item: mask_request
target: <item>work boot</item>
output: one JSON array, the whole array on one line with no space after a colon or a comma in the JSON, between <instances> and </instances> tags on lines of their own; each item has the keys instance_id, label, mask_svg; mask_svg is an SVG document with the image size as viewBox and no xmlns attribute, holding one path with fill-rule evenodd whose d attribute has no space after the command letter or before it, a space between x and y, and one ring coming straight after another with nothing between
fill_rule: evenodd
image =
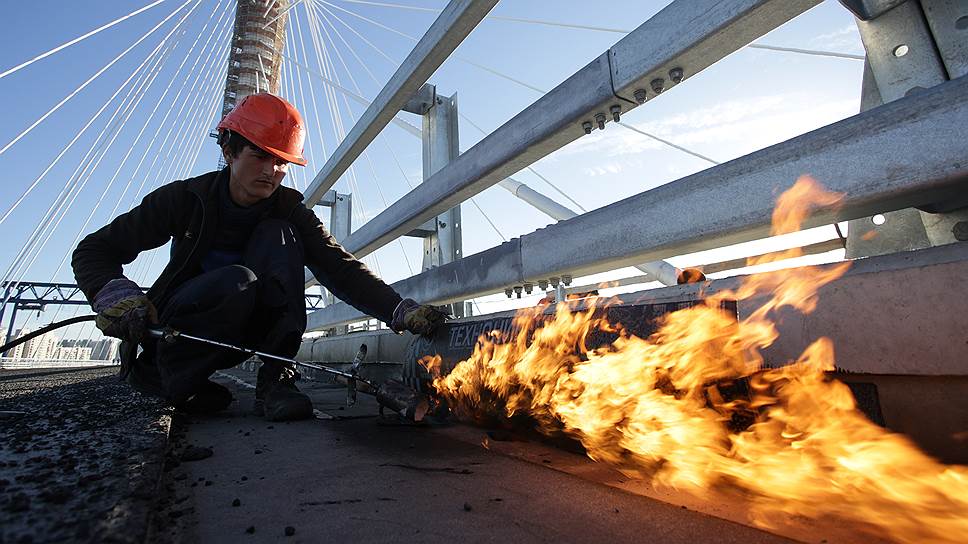
<instances>
[{"instance_id":1,"label":"work boot","mask_svg":"<svg viewBox=\"0 0 968 544\"><path fill-rule=\"evenodd\" d=\"M290 368L276 362L263 362L258 371L253 414L263 416L269 421L291 421L311 418L313 414L313 405L308 396L300 392L294 382L299 379L299 374Z\"/></svg>"},{"instance_id":2,"label":"work boot","mask_svg":"<svg viewBox=\"0 0 968 544\"><path fill-rule=\"evenodd\" d=\"M145 395L162 398L166 396L162 385L159 371L153 359L140 357L131 363L131 368L124 378L127 383L135 390Z\"/></svg>"},{"instance_id":3,"label":"work boot","mask_svg":"<svg viewBox=\"0 0 968 544\"><path fill-rule=\"evenodd\" d=\"M191 414L208 414L217 412L223 410L229 406L234 399L230 391L226 387L209 380L184 401L176 404L175 409Z\"/></svg>"}]
</instances>

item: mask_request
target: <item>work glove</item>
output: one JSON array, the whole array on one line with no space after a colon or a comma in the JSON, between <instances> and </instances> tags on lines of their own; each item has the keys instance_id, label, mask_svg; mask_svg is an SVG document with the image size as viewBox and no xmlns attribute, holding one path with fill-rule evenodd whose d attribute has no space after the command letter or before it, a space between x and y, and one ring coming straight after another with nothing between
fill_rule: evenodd
<instances>
[{"instance_id":1,"label":"work glove","mask_svg":"<svg viewBox=\"0 0 968 544\"><path fill-rule=\"evenodd\" d=\"M391 329L398 333L406 330L418 335L431 335L437 327L445 321L447 314L432 305L421 305L412 299L408 298L401 301L394 311L392 320L390 324Z\"/></svg>"},{"instance_id":2,"label":"work glove","mask_svg":"<svg viewBox=\"0 0 968 544\"><path fill-rule=\"evenodd\" d=\"M149 324L157 323L157 311L138 285L126 278L120 278L109 281L95 296L92 307L97 314L95 324L105 335L136 343L141 341L145 334Z\"/></svg>"}]
</instances>

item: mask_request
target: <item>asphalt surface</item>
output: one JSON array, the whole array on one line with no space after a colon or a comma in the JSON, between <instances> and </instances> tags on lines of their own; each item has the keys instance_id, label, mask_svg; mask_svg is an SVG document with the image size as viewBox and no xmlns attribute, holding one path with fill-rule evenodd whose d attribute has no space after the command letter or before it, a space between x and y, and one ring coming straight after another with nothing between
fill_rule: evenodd
<instances>
[{"instance_id":1,"label":"asphalt surface","mask_svg":"<svg viewBox=\"0 0 968 544\"><path fill-rule=\"evenodd\" d=\"M156 488L161 473L171 412L159 402L135 393L116 379L117 367L85 369L0 370L0 542L142 542L147 532L149 515L157 499Z\"/></svg>"},{"instance_id":2,"label":"asphalt surface","mask_svg":"<svg viewBox=\"0 0 968 544\"><path fill-rule=\"evenodd\" d=\"M173 414L158 401L142 397L115 379L116 368L75 370L8 371L0 373L0 542L146 542L157 544L188 542L499 542L779 542L866 542L875 542L855 527L792 518L781 520L767 532L750 526L748 511L741 498L706 493L703 497L652 488L646 481L631 479L578 453L530 437L510 436L460 424L413 426L380 416L373 398L361 394L355 407L345 407L345 388L306 380L299 385L313 399L318 415L310 421L271 423L250 414L255 373L239 368L217 374L214 379L232 388L236 399L226 412L206 417Z\"/></svg>"},{"instance_id":3,"label":"asphalt surface","mask_svg":"<svg viewBox=\"0 0 968 544\"><path fill-rule=\"evenodd\" d=\"M620 490L533 463L498 454L453 436L443 429L395 425L379 417L376 403L362 395L354 408L345 408L345 389L303 381L299 387L310 394L318 410L317 420L272 424L249 414L253 391L243 383L255 383L253 374L233 369L215 379L234 389L237 400L223 416L191 418L171 448L175 458L190 448L211 448L212 457L179 465L166 473L167 510L159 513L160 524L152 535L155 542L324 542L590 542L594 541L678 543L693 542L789 542L784 538L742 525Z\"/></svg>"}]
</instances>

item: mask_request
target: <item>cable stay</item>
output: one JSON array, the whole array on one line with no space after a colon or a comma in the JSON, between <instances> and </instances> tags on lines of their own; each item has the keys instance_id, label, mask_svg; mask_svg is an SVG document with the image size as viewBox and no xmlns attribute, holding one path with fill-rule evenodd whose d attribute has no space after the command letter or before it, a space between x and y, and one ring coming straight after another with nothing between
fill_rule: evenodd
<instances>
[{"instance_id":1,"label":"cable stay","mask_svg":"<svg viewBox=\"0 0 968 544\"><path fill-rule=\"evenodd\" d=\"M550 21L512 17L489 14L484 19L500 20L514 22L535 24L558 27L598 31L625 34L631 32L626 30L602 27L554 22ZM384 2L379 2L364 0L342 0L343 2L357 4L392 8L426 12L439 13L443 11L441 8L431 8Z\"/></svg>"},{"instance_id":2,"label":"cable stay","mask_svg":"<svg viewBox=\"0 0 968 544\"><path fill-rule=\"evenodd\" d=\"M464 60L467 62L478 67L530 89L545 95L547 92L538 88L506 75L498 71L484 66L474 62ZM559 188L542 176L536 172L530 166L527 168L538 176L573 203L582 211L588 211L566 194ZM509 177L510 183L502 183L502 187L512 192L517 196L517 189L525 184ZM345 26L358 35L360 34L348 24L336 15L327 9L322 4L328 3L323 0L321 0L320 7L328 12ZM486 135L487 133L472 121L464 114L459 112L460 117L469 123L483 134ZM416 42L417 38L398 31L393 31ZM367 42L372 47L376 49L383 56L387 57L386 53L371 43ZM485 215L478 204L474 201L474 205ZM334 31L339 32L334 26ZM504 237L499 233L500 236Z\"/></svg>"},{"instance_id":3,"label":"cable stay","mask_svg":"<svg viewBox=\"0 0 968 544\"><path fill-rule=\"evenodd\" d=\"M719 163L697 152L688 149L682 146L648 133L624 123L618 123L622 126L647 137L698 158L715 164ZM499 71L456 56L454 57L503 78L542 95L547 94L548 91L521 81ZM411 40L418 41L416 37L407 34L378 23L368 18L359 15L349 10L339 8L344 11ZM534 171L533 167L528 167L528 170L535 174L583 211L587 211L582 206L543 176ZM462 118L484 134L488 134L464 115L460 114ZM325 0L318 0L322 3L332 5ZM386 54L380 50L380 54ZM349 26L344 21L343 24Z\"/></svg>"},{"instance_id":4,"label":"cable stay","mask_svg":"<svg viewBox=\"0 0 968 544\"><path fill-rule=\"evenodd\" d=\"M210 96L207 108L203 100L198 100L197 105L193 106L174 139L168 141L169 155L174 149L182 150L188 146L186 140L190 134L199 134L198 142L194 153L182 153L177 162L173 162L164 175L158 174L148 188L152 190L167 180L186 177L192 164L196 161L199 153L207 140L207 131L205 127L214 116L217 110L219 96L218 91L221 80L217 78L211 78L204 83L201 96ZM133 275L137 284L144 283L155 259L162 251L160 247L139 258L140 262L136 271ZM222 55L215 54L213 58L215 67L219 64ZM224 39L222 45L226 50L227 57L228 39ZM187 120L194 120L190 128L186 128ZM207 109L208 116L201 113Z\"/></svg>"},{"instance_id":5,"label":"cable stay","mask_svg":"<svg viewBox=\"0 0 968 544\"><path fill-rule=\"evenodd\" d=\"M329 154L322 131L322 124L319 114L319 109L314 87L307 82L311 99L312 110L316 123L316 127L319 132L318 144L322 149L322 156L327 158ZM305 92L301 74L297 73L298 87L298 92L305 111L308 111L306 107ZM298 43L301 45L302 57L307 64L309 63L305 48L304 42L300 33ZM296 25L299 24L295 15L292 19L293 23L292 30L294 34L297 29ZM316 139L309 139L309 145L310 149L313 147ZM293 50L294 56L299 54L294 45ZM326 91L325 88L323 91L325 96ZM312 156L316 156L314 152Z\"/></svg>"},{"instance_id":6,"label":"cable stay","mask_svg":"<svg viewBox=\"0 0 968 544\"><path fill-rule=\"evenodd\" d=\"M331 114L330 118L338 139L342 140L347 135L342 120L342 116L333 87L325 87L324 92ZM310 24L310 38L315 49L316 59L324 75L328 79L332 77L337 85L342 87L337 73L331 71L332 61L321 49L313 29L314 25ZM361 224L365 222L368 215L363 200L356 175L355 168L351 166L348 170L346 179L350 186L352 191L359 195L358 206L354 206L353 210ZM298 35L298 42L302 50L304 59L309 60L305 50L305 40L299 24L298 17L293 17L294 33ZM378 275L382 275L379 259L374 256L372 258ZM305 10L307 15L307 21L312 21L312 14L307 6Z\"/></svg>"},{"instance_id":7,"label":"cable stay","mask_svg":"<svg viewBox=\"0 0 968 544\"><path fill-rule=\"evenodd\" d=\"M288 13L300 4L306 0L294 0L285 10L272 19L267 22L262 28L267 28L273 23L280 18Z\"/></svg>"},{"instance_id":8,"label":"cable stay","mask_svg":"<svg viewBox=\"0 0 968 544\"><path fill-rule=\"evenodd\" d=\"M151 70L139 70L147 64L143 63L138 69L139 80L129 88L128 94L119 102L114 112L67 181L44 215L39 221L27 240L11 263L0 282L7 284L16 276L21 276L14 285L18 285L52 234L52 225L56 217L63 209L68 199L74 192L79 176L83 176L93 161L92 156L96 155L102 148L102 139L107 132L116 127L117 116L125 109L127 101L146 75ZM151 60L160 49L156 47L146 60ZM32 259L24 260L28 255L32 255ZM8 301L5 297L3 305Z\"/></svg>"},{"instance_id":9,"label":"cable stay","mask_svg":"<svg viewBox=\"0 0 968 544\"><path fill-rule=\"evenodd\" d=\"M276 0L267 0L265 4L266 4L266 9L263 15L263 18L266 18L276 4Z\"/></svg>"},{"instance_id":10,"label":"cable stay","mask_svg":"<svg viewBox=\"0 0 968 544\"><path fill-rule=\"evenodd\" d=\"M202 74L210 70L214 71L214 65L219 60L217 48L214 44L209 55L209 59L205 62L213 65L212 68L206 65L204 70L197 69L198 63L202 56L198 56L189 71L195 78L186 77L182 81L182 85L172 100L172 105L166 112L164 116L146 147L150 149L154 148L159 135L166 124L168 129L160 142L168 142L170 148L174 147L173 140L169 140L174 132L174 123L167 123L172 112L174 104L179 104L179 111L175 119L182 118L182 112L196 101L188 100L192 88L197 89ZM139 197L149 177L142 178L141 183L133 197L129 202L128 208ZM145 153L141 157L132 175L132 180L136 178L149 154ZM122 203L127 191L127 187L117 201L109 216L113 217ZM161 151L151 154L153 158L147 170L154 171L154 166L162 155ZM152 188L160 177L160 170L156 174L155 181L148 186ZM187 96L182 100L182 93L189 89ZM211 40L211 36L204 47L208 48ZM164 148L164 144L158 144L158 149Z\"/></svg>"},{"instance_id":11,"label":"cable stay","mask_svg":"<svg viewBox=\"0 0 968 544\"><path fill-rule=\"evenodd\" d=\"M75 200L79 196L118 137L129 119L155 81L163 65L174 48L174 44L156 63L146 84L143 82L137 93L125 108L122 119L116 122L110 131L111 137L104 146L100 156L92 163L83 176L83 179L76 188L70 202L51 231L49 236L52 236L54 231L70 210ZM77 243L114 180L120 169L125 165L123 160L114 170L114 175L91 211L87 216L85 223L78 231L68 250L55 271L54 276L58 273L70 254L70 249ZM43 250L43 246L36 251L37 256ZM125 155L125 160L130 152L129 147L129 153Z\"/></svg>"},{"instance_id":12,"label":"cable stay","mask_svg":"<svg viewBox=\"0 0 968 544\"><path fill-rule=\"evenodd\" d=\"M296 104L295 96L293 88L293 77L292 64L288 62L280 63L280 96L285 97L290 103ZM304 168L291 170L287 177L291 177L293 187L303 192L304 183L300 183L300 180L305 181ZM286 43L290 42L288 27L287 32ZM307 161L309 160L309 156L307 156Z\"/></svg>"},{"instance_id":13,"label":"cable stay","mask_svg":"<svg viewBox=\"0 0 968 544\"><path fill-rule=\"evenodd\" d=\"M172 88L176 78L170 78L160 98L154 102L154 106L146 121L142 124L137 134L128 146L127 150L113 174L84 223L53 274L51 280L52 284L71 253L71 248L75 247L80 237L84 233L120 174L121 170L140 141L151 121L157 112L160 105L168 95ZM179 75L190 57L201 58L200 54L196 56L192 54L196 49L203 35L209 36L209 42L215 32L206 32L217 12L213 10L200 32L196 34L194 42L189 46L187 54L182 56L181 62L174 73ZM219 27L230 3L226 2L226 6L219 20L213 27ZM124 192L126 193L134 178L130 177ZM207 48L207 43L201 49L203 50Z\"/></svg>"},{"instance_id":14,"label":"cable stay","mask_svg":"<svg viewBox=\"0 0 968 544\"><path fill-rule=\"evenodd\" d=\"M626 35L632 32L631 30L551 21L538 19L513 17L489 14L484 19L497 20L554 27L612 33ZM782 52L787 52L817 56L857 60L864 60L866 56L837 52L777 46L753 43L745 47ZM438 8L431 8L384 2L378 2L366 0L341 0L342 2L417 11L439 13L444 10ZM353 13L348 10L339 7L322 0L325 3L348 13ZM385 27L373 21L369 21L395 33L403 35L399 32ZM366 20L363 16L357 16Z\"/></svg>"},{"instance_id":15,"label":"cable stay","mask_svg":"<svg viewBox=\"0 0 968 544\"><path fill-rule=\"evenodd\" d=\"M347 74L353 86L359 94L362 92L357 82L339 50L335 47L335 43L326 27L319 25L332 45L332 48ZM382 202L385 208L389 207L388 201L383 191L378 175L368 152L365 149L362 154L369 167ZM401 238L397 238L397 242L411 275L415 274ZM345 94L343 100L347 110L353 114ZM334 32L338 35L345 45L346 43L335 27L333 28ZM354 57L360 59L353 51ZM327 20L326 21L332 28L332 24ZM313 8L315 11L315 3L312 3ZM408 184L410 180L406 180Z\"/></svg>"},{"instance_id":16,"label":"cable stay","mask_svg":"<svg viewBox=\"0 0 968 544\"><path fill-rule=\"evenodd\" d=\"M746 45L747 48L758 49L782 52L788 52L825 57L842 58L862 61L866 59L866 55L862 55L816 50L777 46L755 43Z\"/></svg>"},{"instance_id":17,"label":"cable stay","mask_svg":"<svg viewBox=\"0 0 968 544\"><path fill-rule=\"evenodd\" d=\"M223 80L214 76L218 73L215 66L228 57L229 51L230 34L229 33L215 49L211 67L207 67L206 72L210 74L208 78L202 85L198 100L192 102L196 104L186 119L194 121L190 129L186 130L184 121L179 134L182 136L169 147L169 153L176 149L184 149L188 146L187 139L193 134L198 135L198 141L194 153L183 153L179 162L171 167L163 177L157 176L151 187L156 187L167 180L187 177L192 165L196 162L201 149L208 140L208 132L206 127L215 115L218 107L220 95L218 91ZM160 253L159 248L148 255L144 261L136 282L143 282L151 267L156 256ZM204 102L207 95L208 105ZM204 111L208 111L208 115L203 114Z\"/></svg>"},{"instance_id":18,"label":"cable stay","mask_svg":"<svg viewBox=\"0 0 968 544\"><path fill-rule=\"evenodd\" d=\"M720 162L694 151L644 131L638 128L623 122L618 122L617 124L627 129L650 138L661 143L708 162L714 165L720 164Z\"/></svg>"},{"instance_id":19,"label":"cable stay","mask_svg":"<svg viewBox=\"0 0 968 544\"><path fill-rule=\"evenodd\" d=\"M199 0L187 0L164 19L145 34L134 43L113 59L49 110L0 149L0 156L2 154L31 131L92 82L122 58L129 52L146 39L190 3L195 1L197 7Z\"/></svg>"},{"instance_id":20,"label":"cable stay","mask_svg":"<svg viewBox=\"0 0 968 544\"><path fill-rule=\"evenodd\" d=\"M340 39L344 46L354 57L358 64L375 83L382 86L383 82L381 82L357 53L355 49L348 42L343 35L335 26L327 15L323 11L317 11L317 14L326 22L329 27L333 29L333 33ZM358 94L363 94L358 85L356 87ZM321 10L329 11L325 6L321 6ZM321 5L313 3L314 9ZM334 47L338 53L339 50ZM329 35L328 30L326 35Z\"/></svg>"},{"instance_id":21,"label":"cable stay","mask_svg":"<svg viewBox=\"0 0 968 544\"><path fill-rule=\"evenodd\" d=\"M218 110L219 102L219 87L222 83L222 79L214 79L208 88L210 99L207 109L203 107L201 111L208 111L208 115L198 115L198 121L188 134L196 134L198 139L194 152L185 154L185 159L175 167L173 179L185 179L191 171L192 166L196 163L201 150L208 141L208 132L205 127L215 115ZM139 276L138 282L145 283L148 274L151 270L154 259L161 253L161 247L150 253ZM187 142L183 142L181 147L188 146ZM228 40L225 40L225 47L228 48Z\"/></svg>"},{"instance_id":22,"label":"cable stay","mask_svg":"<svg viewBox=\"0 0 968 544\"><path fill-rule=\"evenodd\" d=\"M380 83L370 71L366 67L362 60L351 45L347 42L340 32L324 14L320 13L339 38L358 61L375 82ZM479 205L473 197L470 199L472 203L491 226L503 241L507 240L490 218ZM356 82L338 49L334 47L337 55L358 92L361 92L359 86ZM414 187L404 172L395 154L390 146L384 142L387 147L390 151L408 186L413 190ZM412 275L414 270L410 265L409 259L400 239L398 241ZM378 188L385 207L389 204L383 194L382 189ZM385 53L367 40L363 39L370 45L375 48L386 57ZM326 11L338 19L333 13L320 4L319 7ZM357 35L360 34L344 22L343 24ZM365 151L364 155L367 161L371 160ZM370 162L370 168L373 170L372 162ZM333 42L331 36L329 41ZM327 36L330 36L327 30ZM374 169L373 174L376 176ZM314 7L316 5L314 1Z\"/></svg>"},{"instance_id":23,"label":"cable stay","mask_svg":"<svg viewBox=\"0 0 968 544\"><path fill-rule=\"evenodd\" d=\"M112 125L108 125L112 127L110 131L116 138L120 130L120 126L122 126L130 116L137 104L143 98L148 87L153 83L154 79L158 74L158 69L163 63L168 54L174 49L174 45L166 51L164 56L160 56L152 70L151 80L143 92L139 93L137 97L137 101L132 101L131 106L125 114L125 119ZM69 247L54 273L52 275L52 279L51 283L54 283L54 281L61 268L66 261L67 257L71 255L72 249L76 244L82 233L83 233L87 223L85 223L85 226L80 229L71 245ZM93 173L95 166L87 172L84 183L77 190L75 193L75 198L83 188L87 181ZM113 143L114 139L113 137L107 145L103 147L104 151L98 159L97 162L99 165L100 160L103 159L104 155ZM97 205L100 205L100 200L104 198L104 195L108 192L106 187L99 200ZM35 257L41 253L43 246L34 253ZM56 320L58 314L56 311L52 320ZM93 215L93 210L92 213L88 215L88 222ZM99 141L104 132L98 136ZM127 100L131 93L124 98ZM53 233L51 230L48 240ZM65 212L61 217L66 216L66 209ZM140 87L140 83L134 87ZM61 309L58 306L58 311ZM44 243L46 245L46 239Z\"/></svg>"},{"instance_id":24,"label":"cable stay","mask_svg":"<svg viewBox=\"0 0 968 544\"><path fill-rule=\"evenodd\" d=\"M75 135L73 139L62 150L34 181L28 187L7 211L0 218L1 225L21 203L34 189L67 152L80 138L119 94L126 88L128 84L150 60L151 54L149 55L116 90L105 102L101 107Z\"/></svg>"},{"instance_id":25,"label":"cable stay","mask_svg":"<svg viewBox=\"0 0 968 544\"><path fill-rule=\"evenodd\" d=\"M529 188L524 184L512 178L509 178L500 182L501 186L552 217L557 220L566 219L578 215L569 209L541 194L536 192ZM639 265L639 268L648 272L653 272L656 266L668 268L671 266L666 263L662 262L656 263L647 263L643 265ZM513 78L503 76L500 72L489 68L487 71L509 79L530 89L537 92L541 92L541 89L527 84ZM416 39L401 32L393 30L386 26L364 17L354 14L358 17L371 23L415 41ZM687 150L681 146L675 145L661 139L657 138L655 140L671 145L675 148L688 152L693 155L704 157L694 152ZM322 4L333 5L325 0L319 0ZM353 12L338 7L338 9L353 14ZM480 68L481 64L470 62ZM563 193L558 187L554 186L557 191ZM547 181L547 179L539 175L540 178ZM344 25L348 26L345 21L341 21ZM579 209L585 210L579 205ZM339 18L330 12L334 17ZM380 52L385 56L387 54ZM569 197L569 200L575 201Z\"/></svg>"},{"instance_id":26,"label":"cable stay","mask_svg":"<svg viewBox=\"0 0 968 544\"><path fill-rule=\"evenodd\" d=\"M487 214L481 207L474 197L471 197L471 202L477 209L496 233L498 234L502 241L507 241L507 239L501 231L496 226ZM320 3L318 6L327 12L356 34L356 35L360 36L359 32L358 32L335 14L333 13ZM389 58L385 52L367 40L366 43L375 49L379 53L383 55L384 57ZM357 59L359 59L359 57L354 50L346 41L347 40L341 38L342 40L347 46ZM327 18L327 21L336 33L341 36L339 31ZM413 186L405 176L404 176L408 184L412 190ZM461 117L470 122L462 113L458 113ZM351 73L344 62L344 68L346 69L348 74ZM480 130L481 129L471 122L471 124ZM515 182L519 185L517 186L524 185L519 182ZM413 135L421 137L419 133ZM565 196L571 200L573 200L566 195ZM338 48L336 53L339 55ZM584 208L578 207L584 211ZM359 91L358 84L356 86ZM368 100L366 105L369 105ZM555 187L559 192L561 191ZM352 75L350 75L350 76L352 80Z\"/></svg>"},{"instance_id":27,"label":"cable stay","mask_svg":"<svg viewBox=\"0 0 968 544\"><path fill-rule=\"evenodd\" d=\"M41 60L73 45L82 41L87 38L115 25L139 14L165 1L166 0L157 0L132 12L99 27L50 50L21 63L0 73L0 79L17 71L37 61Z\"/></svg>"},{"instance_id":28,"label":"cable stay","mask_svg":"<svg viewBox=\"0 0 968 544\"><path fill-rule=\"evenodd\" d=\"M75 135L72 139L53 160L41 174L35 179L6 212L0 218L0 226L22 202L31 193L50 171L81 137L86 131L109 105L122 91L144 65L148 63L154 50L145 59L105 102L101 107ZM161 47L161 42L155 50Z\"/></svg>"},{"instance_id":29,"label":"cable stay","mask_svg":"<svg viewBox=\"0 0 968 544\"><path fill-rule=\"evenodd\" d=\"M549 185L583 212L588 212L585 208L566 193L555 184L539 173L531 166L527 166L526 169ZM489 133L465 115L459 112L461 118L482 134L486 136ZM516 183L522 183L510 177L508 179Z\"/></svg>"},{"instance_id":30,"label":"cable stay","mask_svg":"<svg viewBox=\"0 0 968 544\"><path fill-rule=\"evenodd\" d=\"M150 54L145 60L135 71L122 85L118 87L117 91L112 95L98 113L98 114L106 108L120 92L127 88L127 84L136 74L141 73L141 69L153 58L153 54ZM100 141L100 140L104 133L107 129L107 127L112 125L113 120L117 114L117 109L106 125L104 130L96 138L95 142ZM56 276L66 259L67 255L69 255L71 251L71 248L69 248L67 253L58 268L52 276L51 284L56 280ZM87 127L92 123L89 121L87 125L83 128L71 143L72 143L82 134L83 134ZM62 308L59 305L55 312L54 320L56 318ZM79 231L80 234L86 227L86 223L84 228L82 227ZM77 174L77 169L75 172L69 179L73 178L73 176ZM93 212L88 217L88 221L93 216ZM89 153L95 149L93 145L90 151L89 149ZM82 165L86 160L86 156L81 163ZM49 171L50 167L43 173L45 174ZM63 156L63 152L57 157ZM104 193L102 193L101 200L104 196ZM137 83L134 87L138 87ZM127 95L123 101L127 99ZM175 46L173 44L172 48ZM169 53L171 50L169 48ZM93 121L93 117L91 121ZM106 188L105 194L107 190ZM76 244L76 237L75 242ZM130 96L130 90L129 93ZM100 204L100 198L99 201Z\"/></svg>"},{"instance_id":31,"label":"cable stay","mask_svg":"<svg viewBox=\"0 0 968 544\"><path fill-rule=\"evenodd\" d=\"M177 39L156 61L150 72L147 83L143 80L131 90L138 89L137 94L129 93L125 100L131 99L127 104L123 105L122 119L113 122L113 126L107 127L107 133L111 134L110 140L102 145L100 155L90 162L72 188L71 200L67 204L54 224L50 229L44 242L34 253L34 257L28 265L28 269L46 246L61 222L66 217L76 200L92 177L94 172L115 142L127 122L156 79L162 66L177 44ZM79 230L74 242L78 240L83 230ZM66 254L61 264L66 260ZM103 131L99 138L104 135ZM90 213L87 220L90 220Z\"/></svg>"},{"instance_id":32,"label":"cable stay","mask_svg":"<svg viewBox=\"0 0 968 544\"><path fill-rule=\"evenodd\" d=\"M399 62L393 59L385 52L370 41L343 19L325 7L328 5L333 7L378 27L417 43L419 38L390 27L352 11L334 5L324 0L319 0L320 7L325 10L334 18L395 66L399 65ZM541 94L546 94L543 90L492 68L457 54L451 56L460 61L527 88Z\"/></svg>"},{"instance_id":33,"label":"cable stay","mask_svg":"<svg viewBox=\"0 0 968 544\"><path fill-rule=\"evenodd\" d=\"M335 53L356 91L360 93L361 89L328 31L318 18L319 14L315 1L306 5L311 34L318 56L321 52L334 78L340 83L338 72L330 54L330 48ZM379 179L368 152L364 151L363 155L369 166L379 195L385 209L389 205ZM397 244L403 256L405 262L412 275L414 270L401 239L397 239ZM362 197L362 193L359 188L360 184L354 169L350 170L350 180L355 189ZM345 95L343 95L343 103L351 119L356 123L357 117L353 112ZM337 113L341 116L335 91L330 90ZM325 33L331 47L327 47L327 43L320 33L320 29ZM360 202L362 207L362 198Z\"/></svg>"},{"instance_id":34,"label":"cable stay","mask_svg":"<svg viewBox=\"0 0 968 544\"><path fill-rule=\"evenodd\" d=\"M381 82L367 67L352 45L348 43L341 33L324 13L320 12L320 14L334 32L375 83L381 84ZM494 223L477 202L476 197L471 197L470 200L472 204L484 218L491 227L503 242L507 242L507 237L500 231ZM411 190L415 187L405 172L398 158L390 145L384 140L384 145L390 153L395 163L407 185ZM315 4L322 10L334 17L342 23L356 35L362 37L355 29L348 25L341 19L322 4ZM386 57L386 54L380 49L370 43L371 46ZM351 74L344 61L344 69L346 69L348 74ZM410 132L416 136L421 137L419 132ZM369 101L364 101L365 105L369 105ZM354 84L359 92L359 86ZM339 55L338 48L336 53Z\"/></svg>"},{"instance_id":35,"label":"cable stay","mask_svg":"<svg viewBox=\"0 0 968 544\"><path fill-rule=\"evenodd\" d=\"M300 68L308 74L314 75L327 85L339 91L355 101L366 106L370 105L370 101L337 83L319 72L307 66L287 55L280 52L280 56L287 61ZM390 120L399 127L412 134L420 136L422 130L407 121L395 116Z\"/></svg>"},{"instance_id":36,"label":"cable stay","mask_svg":"<svg viewBox=\"0 0 968 544\"><path fill-rule=\"evenodd\" d=\"M143 78L155 68L141 70L154 57L156 65L165 55L159 53L170 37L179 29L198 4L195 5L165 36L126 82L130 81L140 71L139 82L130 89L127 96L123 99L107 124L101 132L67 182L59 195L48 209L47 213L37 226L22 249L5 274L4 281L9 281L14 275L26 273L30 268L53 235L54 231L66 215L90 176L81 181L78 175L83 165L84 171L79 175L83 177L88 170L92 172L109 148L109 143L96 161L90 157L96 153L105 132L120 125L116 121L118 114L130 105L124 104L132 96L132 92L143 83ZM33 258L26 262L21 259L30 252L34 253ZM113 142L119 131L113 130L114 135ZM52 224L51 223L59 213L60 217ZM43 242L37 242L43 237ZM173 45L169 45L170 52Z\"/></svg>"}]
</instances>

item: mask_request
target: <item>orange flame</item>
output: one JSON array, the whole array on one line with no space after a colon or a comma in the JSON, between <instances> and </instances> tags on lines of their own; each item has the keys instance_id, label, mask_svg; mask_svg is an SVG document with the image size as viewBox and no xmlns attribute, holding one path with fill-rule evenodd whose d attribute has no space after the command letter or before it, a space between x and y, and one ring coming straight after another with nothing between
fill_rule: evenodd
<instances>
[{"instance_id":1,"label":"orange flame","mask_svg":"<svg viewBox=\"0 0 968 544\"><path fill-rule=\"evenodd\" d=\"M961 541L968 533L968 467L941 465L921 452L905 437L878 427L857 410L848 387L824 374L835 367L832 341L822 337L807 347L797 361L777 369L764 369L761 354L779 335L770 316L785 305L807 314L815 309L818 289L844 274L848 263L824 268L800 268L746 277L736 292L720 292L706 298L706 303L663 316L659 330L646 340L624 333L609 346L588 351L584 339L595 330L623 330L599 317L606 301L591 302L585 310L576 311L575 304L558 304L553 319L546 319L541 308L521 310L515 318L515 337L503 340L496 331L480 337L471 357L442 377L437 356L424 361L435 376L434 385L456 413L471 418L494 413L507 417L527 414L544 433L563 431L578 439L592 459L614 464L623 471L650 478L653 482L695 492L716 486L731 486L745 491L754 506L754 522L767 526L770 514L791 514L816 518L836 516L862 523L893 539L908 542ZM814 208L835 206L842 196L824 191L816 181L804 176L778 200L773 219L773 235L795 231ZM719 308L722 299L763 299L758 309L738 323ZM749 378L751 394L747 400L725 400L716 384ZM738 431L729 424L737 414L747 414L753 423ZM790 250L771 259L797 257L800 250Z\"/></svg>"}]
</instances>

